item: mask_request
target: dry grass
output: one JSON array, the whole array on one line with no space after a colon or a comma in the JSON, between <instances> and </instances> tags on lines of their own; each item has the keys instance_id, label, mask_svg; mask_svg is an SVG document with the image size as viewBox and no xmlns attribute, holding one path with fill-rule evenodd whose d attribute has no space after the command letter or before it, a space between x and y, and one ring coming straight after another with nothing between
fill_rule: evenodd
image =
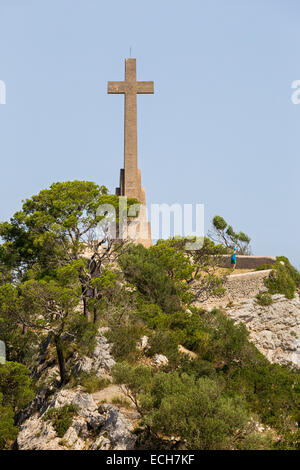
<instances>
[{"instance_id":1,"label":"dry grass","mask_svg":"<svg viewBox=\"0 0 300 470\"><path fill-rule=\"evenodd\" d=\"M220 277L233 274L241 274L254 271L254 269L243 269L235 268L237 269L229 268L217 268L215 271L215 275L216 275Z\"/></svg>"}]
</instances>

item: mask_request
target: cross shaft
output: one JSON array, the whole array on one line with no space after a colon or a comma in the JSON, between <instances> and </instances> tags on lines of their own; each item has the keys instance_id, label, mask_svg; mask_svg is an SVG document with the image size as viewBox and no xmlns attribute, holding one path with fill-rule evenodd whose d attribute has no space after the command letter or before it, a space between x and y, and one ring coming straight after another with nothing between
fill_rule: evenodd
<instances>
[{"instance_id":1,"label":"cross shaft","mask_svg":"<svg viewBox=\"0 0 300 470\"><path fill-rule=\"evenodd\" d=\"M154 93L154 83L151 81L136 81L136 59L125 59L125 81L108 82L108 94L125 94L124 129L124 172L121 171L120 184L120 189L119 194L139 199L145 205L145 195L141 185L140 171L138 170L137 157L137 94L150 94Z\"/></svg>"}]
</instances>

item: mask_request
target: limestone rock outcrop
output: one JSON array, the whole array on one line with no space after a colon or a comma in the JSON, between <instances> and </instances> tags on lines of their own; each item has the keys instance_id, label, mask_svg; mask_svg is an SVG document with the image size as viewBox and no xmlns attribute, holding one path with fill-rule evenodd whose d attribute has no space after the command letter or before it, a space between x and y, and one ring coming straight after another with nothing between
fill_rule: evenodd
<instances>
[{"instance_id":1,"label":"limestone rock outcrop","mask_svg":"<svg viewBox=\"0 0 300 470\"><path fill-rule=\"evenodd\" d=\"M44 369L43 378L51 385L43 386L38 392L35 398L30 404L18 417L18 422L20 430L14 447L20 450L108 450L125 450L134 448L136 437L133 433L134 427L134 421L128 412L126 417L121 409L111 404L102 403L97 400L96 395L82 392L81 388L71 389L63 389L56 391L56 387L52 383L52 377L58 373L57 366L49 366L43 365ZM95 372L100 378L109 376L111 368L115 363L111 353L111 345L104 335L106 328L100 328L95 349L91 357L73 357L73 373L76 375L82 372ZM58 436L52 421L46 413L52 409L60 409L66 405L74 405L76 410L70 426L62 437Z\"/></svg>"},{"instance_id":2,"label":"limestone rock outcrop","mask_svg":"<svg viewBox=\"0 0 300 470\"><path fill-rule=\"evenodd\" d=\"M168 362L168 358L165 355L161 354L155 354L153 358L153 361L154 365L159 366L167 365L169 361Z\"/></svg>"},{"instance_id":3,"label":"limestone rock outcrop","mask_svg":"<svg viewBox=\"0 0 300 470\"><path fill-rule=\"evenodd\" d=\"M66 450L70 449L75 450L125 450L133 448L136 438L132 431L134 426L131 420L126 417L119 408L110 404L102 404L98 407L90 394L72 390L61 390L47 400L40 409L22 424L16 442L16 447L20 450ZM58 437L51 420L47 419L47 412L53 408L60 408L68 404L76 406L77 410L76 414L73 418L71 426L67 430L63 437Z\"/></svg>"},{"instance_id":4,"label":"limestone rock outcrop","mask_svg":"<svg viewBox=\"0 0 300 470\"><path fill-rule=\"evenodd\" d=\"M95 371L99 377L103 376L109 373L115 362L111 354L111 345L108 341L104 334L107 328L100 328L99 332L100 334L97 339L97 343L95 348L91 357L82 357L75 360L75 364L73 368L74 373L78 374L81 372L88 372Z\"/></svg>"},{"instance_id":5,"label":"limestone rock outcrop","mask_svg":"<svg viewBox=\"0 0 300 470\"><path fill-rule=\"evenodd\" d=\"M235 321L244 323L249 331L251 340L262 353L272 362L283 364L291 363L300 368L300 299L297 293L293 299L288 299L282 295L277 294L272 296L273 301L271 305L267 306L260 306L257 302L255 298L234 302L233 306L226 309L226 314Z\"/></svg>"}]
</instances>

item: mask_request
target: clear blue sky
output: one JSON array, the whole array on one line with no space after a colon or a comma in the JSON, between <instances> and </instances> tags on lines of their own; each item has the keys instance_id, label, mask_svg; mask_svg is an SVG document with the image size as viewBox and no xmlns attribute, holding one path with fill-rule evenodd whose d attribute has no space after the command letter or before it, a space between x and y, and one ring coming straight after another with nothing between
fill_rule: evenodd
<instances>
[{"instance_id":1,"label":"clear blue sky","mask_svg":"<svg viewBox=\"0 0 300 470\"><path fill-rule=\"evenodd\" d=\"M300 31L299 24L300 4L298 0L140 0L0 0L0 80L5 81L7 89L7 105L0 105L1 204L0 220L8 219L20 206L20 201L55 182L75 179L90 180L106 185L113 191L118 184L119 170L123 161L123 96L106 94L107 80L124 80L124 61L132 45L132 56L137 58L138 80L155 80L155 95L139 96L139 162L148 203L205 203L206 230L214 214L221 214L238 230L243 230L251 236L254 253L260 255L286 255L300 269L299 236L300 227L299 206L299 169L300 106L291 103L291 82L300 78Z\"/></svg>"}]
</instances>

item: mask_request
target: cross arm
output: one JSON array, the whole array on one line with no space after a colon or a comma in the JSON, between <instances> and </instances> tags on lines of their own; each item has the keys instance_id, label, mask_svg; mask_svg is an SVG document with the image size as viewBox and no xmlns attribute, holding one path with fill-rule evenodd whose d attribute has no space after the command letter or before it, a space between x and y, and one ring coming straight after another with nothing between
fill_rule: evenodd
<instances>
[{"instance_id":1,"label":"cross arm","mask_svg":"<svg viewBox=\"0 0 300 470\"><path fill-rule=\"evenodd\" d=\"M153 94L154 92L154 82L152 81L140 81L136 82L136 93L141 94Z\"/></svg>"},{"instance_id":2,"label":"cross arm","mask_svg":"<svg viewBox=\"0 0 300 470\"><path fill-rule=\"evenodd\" d=\"M109 82L108 83L108 88L107 90L108 94L124 94L126 90L125 83L120 81L120 82L115 81L111 81Z\"/></svg>"}]
</instances>

